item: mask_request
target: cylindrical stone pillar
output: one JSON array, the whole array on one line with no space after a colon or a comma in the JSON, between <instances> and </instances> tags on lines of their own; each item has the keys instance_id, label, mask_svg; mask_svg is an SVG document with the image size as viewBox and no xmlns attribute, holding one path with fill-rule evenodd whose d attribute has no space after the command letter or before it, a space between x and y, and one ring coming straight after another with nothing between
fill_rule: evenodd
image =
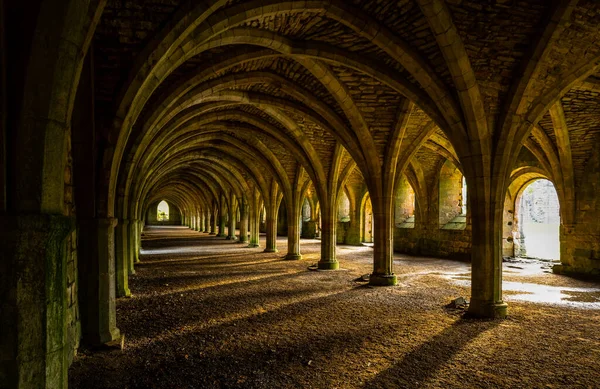
<instances>
[{"instance_id":1,"label":"cylindrical stone pillar","mask_svg":"<svg viewBox=\"0 0 600 389\"><path fill-rule=\"evenodd\" d=\"M370 276L369 284L373 286L392 286L397 284L397 278L393 272L393 255L392 206L391 206L393 198L378 198L372 197L373 214L374 246L374 267L373 272Z\"/></svg>"},{"instance_id":2,"label":"cylindrical stone pillar","mask_svg":"<svg viewBox=\"0 0 600 389\"><path fill-rule=\"evenodd\" d=\"M323 207L321 213L321 220L322 224L321 233L321 257L318 263L318 268L321 270L335 270L339 268L339 263L336 258L336 242L337 238L336 233L337 225L336 212L328 207Z\"/></svg>"},{"instance_id":3,"label":"cylindrical stone pillar","mask_svg":"<svg viewBox=\"0 0 600 389\"><path fill-rule=\"evenodd\" d=\"M215 212L214 211L211 215L211 228L210 235L216 235L217 225L217 213Z\"/></svg>"},{"instance_id":4,"label":"cylindrical stone pillar","mask_svg":"<svg viewBox=\"0 0 600 389\"><path fill-rule=\"evenodd\" d=\"M288 207L288 212L291 214L288 218L288 252L285 259L290 260L299 260L303 257L300 253L300 213L298 207L293 205L290 207Z\"/></svg>"},{"instance_id":5,"label":"cylindrical stone pillar","mask_svg":"<svg viewBox=\"0 0 600 389\"><path fill-rule=\"evenodd\" d=\"M240 230L239 243L247 243L248 241L248 207L244 200L242 204L240 211L241 216L240 225Z\"/></svg>"},{"instance_id":6,"label":"cylindrical stone pillar","mask_svg":"<svg viewBox=\"0 0 600 389\"><path fill-rule=\"evenodd\" d=\"M133 261L130 257L131 251L129 236L130 232L129 219L121 219L117 225L115 230L116 252L116 297L126 297L131 295L128 285L129 267Z\"/></svg>"},{"instance_id":7,"label":"cylindrical stone pillar","mask_svg":"<svg viewBox=\"0 0 600 389\"><path fill-rule=\"evenodd\" d=\"M225 230L226 220L226 216L222 209L219 212L219 227L217 237L226 237Z\"/></svg>"},{"instance_id":8,"label":"cylindrical stone pillar","mask_svg":"<svg viewBox=\"0 0 600 389\"><path fill-rule=\"evenodd\" d=\"M236 234L235 236L236 228L236 214L234 206L230 206L229 209L229 218L228 233L226 239L229 240L236 240Z\"/></svg>"},{"instance_id":9,"label":"cylindrical stone pillar","mask_svg":"<svg viewBox=\"0 0 600 389\"><path fill-rule=\"evenodd\" d=\"M275 216L273 211L271 214L267 216L266 225L267 232L266 233L266 246L264 251L265 253L278 252L277 247L277 220Z\"/></svg>"},{"instance_id":10,"label":"cylindrical stone pillar","mask_svg":"<svg viewBox=\"0 0 600 389\"><path fill-rule=\"evenodd\" d=\"M258 209L258 205L256 200L249 211L250 231L250 240L248 246L250 248L256 248L260 246L260 230L259 232L260 225L259 221L260 214L260 210Z\"/></svg>"}]
</instances>

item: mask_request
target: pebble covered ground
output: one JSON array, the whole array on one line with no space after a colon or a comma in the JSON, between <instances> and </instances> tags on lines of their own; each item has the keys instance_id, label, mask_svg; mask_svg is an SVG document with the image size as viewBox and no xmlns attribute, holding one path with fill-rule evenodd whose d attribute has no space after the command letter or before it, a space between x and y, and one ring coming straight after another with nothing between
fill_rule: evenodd
<instances>
[{"instance_id":1,"label":"pebble covered ground","mask_svg":"<svg viewBox=\"0 0 600 389\"><path fill-rule=\"evenodd\" d=\"M286 237L278 239L279 253L263 253L261 248L250 249L241 244L179 227L152 227L145 230L141 260L130 280L131 297L117 300L117 325L125 336L124 350L91 350L81 349L69 371L70 388L502 388L600 388L600 309L591 306L530 302L510 298L518 292L505 293L509 306L509 318L502 320L480 320L464 318L462 309L447 308L447 304L459 296L469 297L468 277L470 266L464 263L430 258L395 255L395 269L400 284L395 287L371 288L359 279L372 268L372 249L368 247L338 246L337 254L342 270L317 273L306 268L319 260L320 240L301 240L303 259L299 261L283 261L287 245ZM587 289L600 288L600 284L545 273L519 272L524 267L512 262L504 277L505 281L569 287Z\"/></svg>"}]
</instances>

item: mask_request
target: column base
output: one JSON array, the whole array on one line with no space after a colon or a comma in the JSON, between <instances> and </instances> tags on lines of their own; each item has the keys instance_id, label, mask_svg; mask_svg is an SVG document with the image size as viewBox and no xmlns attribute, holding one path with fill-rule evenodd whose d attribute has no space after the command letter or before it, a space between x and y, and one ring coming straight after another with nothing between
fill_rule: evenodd
<instances>
[{"instance_id":1,"label":"column base","mask_svg":"<svg viewBox=\"0 0 600 389\"><path fill-rule=\"evenodd\" d=\"M256 248L260 247L259 244L253 243L249 243L247 247L250 248Z\"/></svg>"},{"instance_id":2,"label":"column base","mask_svg":"<svg viewBox=\"0 0 600 389\"><path fill-rule=\"evenodd\" d=\"M131 297L131 293L128 287L123 291L117 290L117 292L116 294L118 298L123 297Z\"/></svg>"},{"instance_id":3,"label":"column base","mask_svg":"<svg viewBox=\"0 0 600 389\"><path fill-rule=\"evenodd\" d=\"M216 237L226 237L226 235L224 234L217 234Z\"/></svg>"},{"instance_id":4,"label":"column base","mask_svg":"<svg viewBox=\"0 0 600 389\"><path fill-rule=\"evenodd\" d=\"M319 261L317 266L319 270L338 270L339 268L339 262L337 261Z\"/></svg>"},{"instance_id":5,"label":"column base","mask_svg":"<svg viewBox=\"0 0 600 389\"><path fill-rule=\"evenodd\" d=\"M262 252L267 253L276 253L279 251L276 249L271 248L267 248Z\"/></svg>"},{"instance_id":6,"label":"column base","mask_svg":"<svg viewBox=\"0 0 600 389\"><path fill-rule=\"evenodd\" d=\"M237 243L242 244L246 244L249 242L247 241L238 240Z\"/></svg>"},{"instance_id":7,"label":"column base","mask_svg":"<svg viewBox=\"0 0 600 389\"><path fill-rule=\"evenodd\" d=\"M216 235L216 233L212 232L210 232L209 235Z\"/></svg>"},{"instance_id":8,"label":"column base","mask_svg":"<svg viewBox=\"0 0 600 389\"><path fill-rule=\"evenodd\" d=\"M119 328L115 328L110 331L103 331L99 333L87 336L82 339L83 342L92 346L103 346L112 344L116 342L120 342L122 338L122 333L121 335Z\"/></svg>"},{"instance_id":9,"label":"column base","mask_svg":"<svg viewBox=\"0 0 600 389\"><path fill-rule=\"evenodd\" d=\"M507 314L507 304L503 302L496 302L486 301L471 299L468 310L468 315L473 317L482 318L490 318L494 319L499 318L506 318Z\"/></svg>"},{"instance_id":10,"label":"column base","mask_svg":"<svg viewBox=\"0 0 600 389\"><path fill-rule=\"evenodd\" d=\"M371 274L369 280L369 285L374 286L393 286L397 285L397 276L393 274L389 275L388 275Z\"/></svg>"},{"instance_id":11,"label":"column base","mask_svg":"<svg viewBox=\"0 0 600 389\"><path fill-rule=\"evenodd\" d=\"M300 260L302 259L302 255L300 254L294 254L288 253L285 257L286 260Z\"/></svg>"},{"instance_id":12,"label":"column base","mask_svg":"<svg viewBox=\"0 0 600 389\"><path fill-rule=\"evenodd\" d=\"M227 235L226 240L230 240L235 241L238 239L234 236L228 236Z\"/></svg>"}]
</instances>

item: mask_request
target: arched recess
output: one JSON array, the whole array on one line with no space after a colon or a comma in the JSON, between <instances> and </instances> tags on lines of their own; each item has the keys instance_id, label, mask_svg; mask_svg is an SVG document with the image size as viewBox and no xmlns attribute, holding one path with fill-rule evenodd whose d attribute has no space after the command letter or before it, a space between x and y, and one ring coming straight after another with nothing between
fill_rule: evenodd
<instances>
[{"instance_id":1,"label":"arched recess","mask_svg":"<svg viewBox=\"0 0 600 389\"><path fill-rule=\"evenodd\" d=\"M337 206L337 221L343 223L347 223L351 221L351 209L350 198L345 187L340 193Z\"/></svg>"},{"instance_id":2,"label":"arched recess","mask_svg":"<svg viewBox=\"0 0 600 389\"><path fill-rule=\"evenodd\" d=\"M373 243L373 238L374 234L373 227L373 211L370 196L368 192L366 192L363 197L360 204L360 210L361 220L360 222L361 242L366 243Z\"/></svg>"},{"instance_id":3,"label":"arched recess","mask_svg":"<svg viewBox=\"0 0 600 389\"><path fill-rule=\"evenodd\" d=\"M467 221L466 207L463 203L463 197L466 192L466 181L460 169L450 160L446 160L440 169L438 185L439 195L439 225L441 229L456 230L460 230L465 229Z\"/></svg>"},{"instance_id":4,"label":"arched recess","mask_svg":"<svg viewBox=\"0 0 600 389\"><path fill-rule=\"evenodd\" d=\"M534 167L523 167L514 171L505 198L503 218L503 228L502 255L506 257L519 257L523 256L554 260L560 260L560 204L556 189L546 173L541 169ZM536 210L540 204L531 203L531 194L540 196L540 193L531 193L536 184L545 183L543 199L547 208L543 210L544 222L531 212ZM524 204L524 194L528 204Z\"/></svg>"},{"instance_id":5,"label":"arched recess","mask_svg":"<svg viewBox=\"0 0 600 389\"><path fill-rule=\"evenodd\" d=\"M164 200L163 200L158 204L157 209L157 221L169 221L169 208L168 203Z\"/></svg>"},{"instance_id":6,"label":"arched recess","mask_svg":"<svg viewBox=\"0 0 600 389\"><path fill-rule=\"evenodd\" d=\"M416 199L415 192L405 174L402 174L401 178L396 186L394 214L394 223L397 228L414 228L415 224Z\"/></svg>"}]
</instances>

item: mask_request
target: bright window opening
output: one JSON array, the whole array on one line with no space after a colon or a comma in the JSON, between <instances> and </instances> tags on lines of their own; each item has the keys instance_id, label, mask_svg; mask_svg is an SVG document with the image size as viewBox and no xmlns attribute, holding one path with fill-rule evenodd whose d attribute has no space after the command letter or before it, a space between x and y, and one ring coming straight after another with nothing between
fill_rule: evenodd
<instances>
[{"instance_id":1,"label":"bright window opening","mask_svg":"<svg viewBox=\"0 0 600 389\"><path fill-rule=\"evenodd\" d=\"M372 243L374 238L373 229L373 219L372 204L370 198L367 198L364 203L363 218L364 216L363 231L363 242L368 243Z\"/></svg>"},{"instance_id":2,"label":"bright window opening","mask_svg":"<svg viewBox=\"0 0 600 389\"><path fill-rule=\"evenodd\" d=\"M440 228L448 230L461 230L466 228L466 216L467 208L466 193L467 187L466 182L460 170L452 162L448 160L442 166L439 179L439 220Z\"/></svg>"},{"instance_id":3,"label":"bright window opening","mask_svg":"<svg viewBox=\"0 0 600 389\"><path fill-rule=\"evenodd\" d=\"M158 205L157 210L157 220L160 221L168 221L169 219L169 206L166 201L162 200Z\"/></svg>"},{"instance_id":4,"label":"bright window opening","mask_svg":"<svg viewBox=\"0 0 600 389\"><path fill-rule=\"evenodd\" d=\"M543 179L539 179L530 184L523 190L519 205L518 218L519 222L520 244L519 256L524 257L528 257L557 260L560 258L560 241L559 237L560 219L560 213L558 197L554 186L550 181Z\"/></svg>"},{"instance_id":5,"label":"bright window opening","mask_svg":"<svg viewBox=\"0 0 600 389\"><path fill-rule=\"evenodd\" d=\"M341 222L350 222L350 204L349 199L345 192L343 190L338 201L338 221Z\"/></svg>"},{"instance_id":6,"label":"bright window opening","mask_svg":"<svg viewBox=\"0 0 600 389\"><path fill-rule=\"evenodd\" d=\"M412 187L404 175L403 175L398 185L398 188L395 197L395 207L394 211L395 225L400 228L414 228L415 223L415 219L414 215L415 211L415 193Z\"/></svg>"},{"instance_id":7,"label":"bright window opening","mask_svg":"<svg viewBox=\"0 0 600 389\"><path fill-rule=\"evenodd\" d=\"M305 198L304 201L302 208L302 221L306 222L311 220L311 209L310 204L307 198Z\"/></svg>"}]
</instances>

